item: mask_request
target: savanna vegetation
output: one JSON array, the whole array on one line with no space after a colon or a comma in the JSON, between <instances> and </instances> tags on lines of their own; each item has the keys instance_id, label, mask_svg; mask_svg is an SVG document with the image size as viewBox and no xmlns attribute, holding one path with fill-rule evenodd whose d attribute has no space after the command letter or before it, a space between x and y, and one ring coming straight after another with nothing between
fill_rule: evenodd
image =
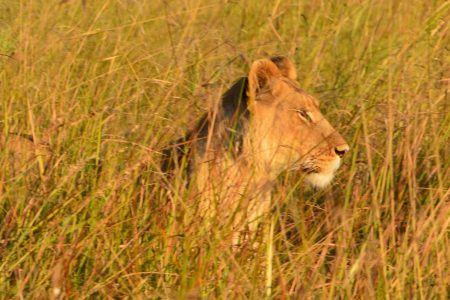
<instances>
[{"instance_id":1,"label":"savanna vegetation","mask_svg":"<svg viewBox=\"0 0 450 300\"><path fill-rule=\"evenodd\" d=\"M448 299L450 291L450 191L450 2L433 0L401 1L279 1L176 0L168 1L0 0L0 299L177 299L182 298L228 299ZM225 226L208 231L195 222L183 222L197 197L180 175L169 181L160 170L161 152L170 141L184 134L238 77L245 75L252 61L275 54L288 56L297 65L300 86L321 100L321 110L352 147L330 188L315 191L304 185L302 175L291 171L281 176L273 196L272 234L256 248L231 249L223 240L231 231Z\"/></svg>"}]
</instances>

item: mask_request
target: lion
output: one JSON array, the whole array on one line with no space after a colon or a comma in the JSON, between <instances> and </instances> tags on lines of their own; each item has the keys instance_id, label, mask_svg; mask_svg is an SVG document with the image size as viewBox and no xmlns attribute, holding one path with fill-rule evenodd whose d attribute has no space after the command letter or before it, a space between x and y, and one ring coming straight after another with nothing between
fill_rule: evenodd
<instances>
[{"instance_id":1,"label":"lion","mask_svg":"<svg viewBox=\"0 0 450 300\"><path fill-rule=\"evenodd\" d=\"M194 128L184 137L165 150L162 167L163 171L175 173L184 170L189 181L194 181L196 188L201 194L195 216L207 219L209 224L221 225L230 224L235 232L255 232L260 222L271 212L271 193L277 177L284 171L304 173L306 183L319 188L329 185L341 163L343 157L349 150L349 145L320 112L318 100L301 89L296 81L297 73L292 62L280 55L269 59L261 59L252 63L248 76L240 79L223 95L217 108L211 110L203 115Z\"/></svg>"}]
</instances>

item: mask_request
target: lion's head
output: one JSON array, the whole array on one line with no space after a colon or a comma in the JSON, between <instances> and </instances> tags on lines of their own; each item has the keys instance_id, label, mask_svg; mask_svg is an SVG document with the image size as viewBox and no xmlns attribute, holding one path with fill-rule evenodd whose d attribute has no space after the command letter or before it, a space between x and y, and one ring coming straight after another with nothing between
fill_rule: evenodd
<instances>
[{"instance_id":1,"label":"lion's head","mask_svg":"<svg viewBox=\"0 0 450 300\"><path fill-rule=\"evenodd\" d=\"M335 172L340 165L342 156L349 150L349 146L343 138L330 124L320 111L319 106L319 101L301 89L295 81L297 76L292 63L284 57L273 57L275 58L255 61L251 67L248 78L248 92L249 100L248 107L251 113L250 128L251 144L252 150L267 172L276 175L285 170L298 170L306 174L306 180L314 186L323 187L329 184L333 178Z\"/></svg>"}]
</instances>

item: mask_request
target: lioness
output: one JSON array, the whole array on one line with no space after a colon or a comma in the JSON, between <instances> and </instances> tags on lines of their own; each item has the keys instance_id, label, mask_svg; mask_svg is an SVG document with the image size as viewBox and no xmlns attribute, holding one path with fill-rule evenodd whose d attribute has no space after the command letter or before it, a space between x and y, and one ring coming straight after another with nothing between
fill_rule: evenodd
<instances>
[{"instance_id":1,"label":"lioness","mask_svg":"<svg viewBox=\"0 0 450 300\"><path fill-rule=\"evenodd\" d=\"M163 170L185 168L202 194L196 216L206 217L210 224L225 225L232 225L237 232L242 231L248 227L253 233L259 220L270 211L270 197L273 183L279 174L287 169L304 173L306 181L317 187L324 187L330 183L345 153L349 151L349 146L343 138L330 124L320 112L318 100L301 89L296 82L297 74L292 63L284 57L256 60L251 66L248 77L239 79L222 97L218 108L211 110L201 118L196 127L165 152Z\"/></svg>"}]
</instances>

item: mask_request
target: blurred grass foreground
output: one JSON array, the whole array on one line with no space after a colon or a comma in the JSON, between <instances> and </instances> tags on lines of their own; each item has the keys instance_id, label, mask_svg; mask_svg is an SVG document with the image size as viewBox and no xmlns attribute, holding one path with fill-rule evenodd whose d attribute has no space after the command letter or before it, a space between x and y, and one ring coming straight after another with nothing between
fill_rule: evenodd
<instances>
[{"instance_id":1,"label":"blurred grass foreground","mask_svg":"<svg viewBox=\"0 0 450 300\"><path fill-rule=\"evenodd\" d=\"M188 0L164 1L0 0L0 299L172 299L195 298L217 299L448 299L450 291L450 191L450 1L356 1L218 1ZM315 192L304 185L300 174L288 173L281 176L274 193L274 233L270 253L263 242L257 249L233 250L221 240L231 232L225 227L207 233L197 224L185 224L184 219L196 198L192 190L184 186L181 177L168 182L159 169L160 153L171 140L182 135L238 77L245 76L252 61L275 54L286 55L297 65L300 86L321 100L321 110L352 147L331 187Z\"/></svg>"}]
</instances>

